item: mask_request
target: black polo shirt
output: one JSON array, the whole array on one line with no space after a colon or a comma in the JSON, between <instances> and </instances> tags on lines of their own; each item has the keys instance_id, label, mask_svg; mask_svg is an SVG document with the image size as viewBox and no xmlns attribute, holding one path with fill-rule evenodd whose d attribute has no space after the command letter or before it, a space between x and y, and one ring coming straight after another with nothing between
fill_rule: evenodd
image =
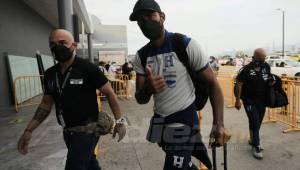
<instances>
[{"instance_id":1,"label":"black polo shirt","mask_svg":"<svg viewBox=\"0 0 300 170\"><path fill-rule=\"evenodd\" d=\"M264 101L266 98L268 87L268 81L271 73L270 72L270 66L266 63L262 63L260 71L256 71L255 68L255 63L251 62L243 68L237 76L238 81L243 83L242 90L241 99L245 100L247 99L260 100Z\"/></svg>"},{"instance_id":2,"label":"black polo shirt","mask_svg":"<svg viewBox=\"0 0 300 170\"><path fill-rule=\"evenodd\" d=\"M104 75L100 70L99 67L93 64L86 60L76 57L73 63L63 75L61 73L59 70L59 64L57 64L46 71L44 77L44 95L51 95L54 99L56 108L57 116L58 117L58 111L62 109L62 114L66 127L71 127L75 126L84 125L88 122L97 120L98 110L97 97L96 93L96 89L98 89L108 82L107 78ZM56 80L58 80L60 85L61 87L66 78L66 84L60 95L58 85ZM59 125L61 123L58 119ZM68 72L70 72L68 77ZM56 77L57 74L58 79Z\"/></svg>"}]
</instances>

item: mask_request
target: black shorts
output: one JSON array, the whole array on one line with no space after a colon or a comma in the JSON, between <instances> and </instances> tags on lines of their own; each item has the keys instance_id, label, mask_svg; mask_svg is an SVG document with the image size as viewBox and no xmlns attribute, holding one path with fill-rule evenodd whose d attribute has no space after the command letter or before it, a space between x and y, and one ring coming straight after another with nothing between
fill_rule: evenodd
<instances>
[{"instance_id":1,"label":"black shorts","mask_svg":"<svg viewBox=\"0 0 300 170\"><path fill-rule=\"evenodd\" d=\"M193 105L192 105L182 111L172 114L166 117L162 117L158 115L154 115L151 120L150 127L148 132L147 139L151 142L156 143L165 151L166 155L165 159L164 170L190 170L197 169L197 167L191 163L191 157L192 155L199 159L207 159L202 163L207 162L206 166L210 166L210 162L205 145L202 142L198 124L198 118L197 113Z\"/></svg>"},{"instance_id":2,"label":"black shorts","mask_svg":"<svg viewBox=\"0 0 300 170\"><path fill-rule=\"evenodd\" d=\"M192 164L191 160L191 156L195 148L196 144L197 135L200 136L200 132L196 134L196 130L192 130L189 126L183 125L185 126L175 127L166 127L164 128L163 137L162 141L158 144L165 152L166 154L164 168L164 170L187 170L194 169L195 165Z\"/></svg>"}]
</instances>

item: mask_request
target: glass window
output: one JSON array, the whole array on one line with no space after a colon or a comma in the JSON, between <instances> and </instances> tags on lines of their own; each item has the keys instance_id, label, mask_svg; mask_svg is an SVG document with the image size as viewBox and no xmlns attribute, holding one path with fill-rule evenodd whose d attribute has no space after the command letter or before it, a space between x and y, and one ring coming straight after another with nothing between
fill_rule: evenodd
<instances>
[{"instance_id":1,"label":"glass window","mask_svg":"<svg viewBox=\"0 0 300 170\"><path fill-rule=\"evenodd\" d=\"M16 84L15 85L16 89L15 87L16 102L21 103L36 96L37 96L43 92L42 87L41 80L39 76L39 72L37 60L36 58L20 56L10 55L7 56L8 62L9 75L11 82L12 85Z\"/></svg>"}]
</instances>

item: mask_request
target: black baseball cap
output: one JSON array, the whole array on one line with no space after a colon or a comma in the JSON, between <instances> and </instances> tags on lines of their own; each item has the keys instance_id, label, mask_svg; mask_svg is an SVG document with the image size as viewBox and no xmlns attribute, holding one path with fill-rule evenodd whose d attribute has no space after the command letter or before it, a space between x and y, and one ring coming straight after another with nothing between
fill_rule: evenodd
<instances>
[{"instance_id":1,"label":"black baseball cap","mask_svg":"<svg viewBox=\"0 0 300 170\"><path fill-rule=\"evenodd\" d=\"M149 10L157 12L161 12L161 11L160 7L156 1L152 0L138 0L135 5L133 11L130 16L130 21L136 21L137 19L137 17L139 13L140 12L144 10Z\"/></svg>"}]
</instances>

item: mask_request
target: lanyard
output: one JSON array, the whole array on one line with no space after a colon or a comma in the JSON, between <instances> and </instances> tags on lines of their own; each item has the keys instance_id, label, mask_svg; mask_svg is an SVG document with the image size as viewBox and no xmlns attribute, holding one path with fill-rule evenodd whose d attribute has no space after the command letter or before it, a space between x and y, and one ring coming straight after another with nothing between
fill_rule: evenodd
<instances>
[{"instance_id":1,"label":"lanyard","mask_svg":"<svg viewBox=\"0 0 300 170\"><path fill-rule=\"evenodd\" d=\"M64 79L63 82L63 83L61 86L60 84L58 76L58 74L56 71L56 83L58 91L59 96L61 97L63 92L63 90L65 87L70 75L72 68L72 66L67 73L67 74Z\"/></svg>"},{"instance_id":2,"label":"lanyard","mask_svg":"<svg viewBox=\"0 0 300 170\"><path fill-rule=\"evenodd\" d=\"M62 115L63 111L62 110L62 98L61 100L62 96L63 90L65 87L68 80L69 79L72 68L72 66L68 71L63 81L63 83L61 86L60 84L58 76L58 74L56 71L56 84L58 91L59 96L58 109L58 115L59 123L60 121L62 127L66 127L65 122Z\"/></svg>"}]
</instances>

